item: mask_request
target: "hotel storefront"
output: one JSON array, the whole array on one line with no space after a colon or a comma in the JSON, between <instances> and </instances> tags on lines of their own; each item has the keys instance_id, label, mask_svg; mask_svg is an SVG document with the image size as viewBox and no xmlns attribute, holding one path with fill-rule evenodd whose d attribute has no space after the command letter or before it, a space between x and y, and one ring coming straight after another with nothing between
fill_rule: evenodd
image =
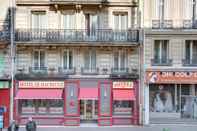
<instances>
[{"instance_id":1,"label":"hotel storefront","mask_svg":"<svg viewBox=\"0 0 197 131\"><path fill-rule=\"evenodd\" d=\"M159 120L171 120L168 118L172 118L175 123L176 120L180 122L185 120L186 121L190 120L195 121L197 121L197 72L195 71L147 71L146 74L146 81L149 88L149 104L150 118L150 122L156 122L153 120L158 120L158 118L160 118Z\"/></svg>"},{"instance_id":2,"label":"hotel storefront","mask_svg":"<svg viewBox=\"0 0 197 131\"><path fill-rule=\"evenodd\" d=\"M94 123L99 125L99 126L124 125L138 124L138 119L137 92L138 82L130 80L116 80L90 79L71 79L73 80L59 81L17 81L15 91L15 117L21 124L25 124L29 116L32 116L35 121L40 125L68 125L77 126L83 123Z\"/></svg>"}]
</instances>

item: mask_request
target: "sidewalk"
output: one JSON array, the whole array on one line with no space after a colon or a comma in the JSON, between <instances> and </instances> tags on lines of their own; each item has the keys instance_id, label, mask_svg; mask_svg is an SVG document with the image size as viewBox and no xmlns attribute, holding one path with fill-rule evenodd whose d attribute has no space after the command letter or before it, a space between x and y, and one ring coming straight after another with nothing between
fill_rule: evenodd
<instances>
[{"instance_id":1,"label":"sidewalk","mask_svg":"<svg viewBox=\"0 0 197 131\"><path fill-rule=\"evenodd\" d=\"M141 126L117 126L105 127L91 126L85 125L87 126L81 125L83 126L67 126L69 127L63 126L39 126L37 130L38 131L89 131L95 130L93 131L197 131L197 125L157 125ZM26 131L24 127L25 126L20 126L20 127L19 131ZM8 131L4 129L3 131Z\"/></svg>"}]
</instances>

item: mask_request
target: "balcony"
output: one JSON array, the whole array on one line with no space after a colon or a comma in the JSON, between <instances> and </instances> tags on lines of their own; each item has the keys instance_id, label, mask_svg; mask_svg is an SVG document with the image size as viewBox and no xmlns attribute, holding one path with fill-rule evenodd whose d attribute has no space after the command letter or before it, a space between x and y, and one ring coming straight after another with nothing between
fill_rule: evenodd
<instances>
[{"instance_id":1,"label":"balcony","mask_svg":"<svg viewBox=\"0 0 197 131\"><path fill-rule=\"evenodd\" d=\"M183 59L182 61L182 65L185 66L197 66L197 59Z\"/></svg>"},{"instance_id":2,"label":"balcony","mask_svg":"<svg viewBox=\"0 0 197 131\"><path fill-rule=\"evenodd\" d=\"M186 29L197 29L197 20L194 21L190 20L184 20L183 23L183 28Z\"/></svg>"},{"instance_id":3,"label":"balcony","mask_svg":"<svg viewBox=\"0 0 197 131\"><path fill-rule=\"evenodd\" d=\"M164 20L163 22L160 20L152 20L152 29L172 29L173 27L173 21L171 20Z\"/></svg>"},{"instance_id":4,"label":"balcony","mask_svg":"<svg viewBox=\"0 0 197 131\"><path fill-rule=\"evenodd\" d=\"M113 78L138 78L139 76L137 68L132 68L131 70L128 68L111 68L111 72L110 77Z\"/></svg>"},{"instance_id":5,"label":"balcony","mask_svg":"<svg viewBox=\"0 0 197 131\"><path fill-rule=\"evenodd\" d=\"M115 31L110 29L98 29L93 31L82 29L66 29L62 30L58 29L18 29L17 31L16 29L15 40L17 42L22 42L27 43L25 42L40 43L69 43L74 42L72 43L91 42L111 43L120 42L125 42L129 43L134 42L138 42L139 40L139 30L120 30Z\"/></svg>"},{"instance_id":6,"label":"balcony","mask_svg":"<svg viewBox=\"0 0 197 131\"><path fill-rule=\"evenodd\" d=\"M58 72L59 74L68 75L74 75L76 72L76 68L65 69L65 68L60 67L58 68Z\"/></svg>"},{"instance_id":7,"label":"balcony","mask_svg":"<svg viewBox=\"0 0 197 131\"><path fill-rule=\"evenodd\" d=\"M84 75L98 75L99 73L99 68L81 68L81 74Z\"/></svg>"},{"instance_id":8,"label":"balcony","mask_svg":"<svg viewBox=\"0 0 197 131\"><path fill-rule=\"evenodd\" d=\"M154 66L172 66L172 59L151 59L151 65Z\"/></svg>"},{"instance_id":9,"label":"balcony","mask_svg":"<svg viewBox=\"0 0 197 131\"><path fill-rule=\"evenodd\" d=\"M31 74L40 75L44 75L48 73L48 68L46 67L29 67L29 71Z\"/></svg>"},{"instance_id":10,"label":"balcony","mask_svg":"<svg viewBox=\"0 0 197 131\"><path fill-rule=\"evenodd\" d=\"M124 75L129 73L129 68L112 68L111 70L111 74L122 75L120 74Z\"/></svg>"},{"instance_id":11,"label":"balcony","mask_svg":"<svg viewBox=\"0 0 197 131\"><path fill-rule=\"evenodd\" d=\"M92 5L107 4L108 2L108 0L50 0L50 3L55 4L69 4L67 5L71 4L69 5L74 4L88 4Z\"/></svg>"}]
</instances>

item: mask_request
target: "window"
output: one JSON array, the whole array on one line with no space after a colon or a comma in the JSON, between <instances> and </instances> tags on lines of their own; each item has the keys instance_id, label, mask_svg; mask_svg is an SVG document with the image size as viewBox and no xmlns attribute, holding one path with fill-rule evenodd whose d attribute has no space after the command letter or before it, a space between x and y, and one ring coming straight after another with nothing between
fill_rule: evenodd
<instances>
[{"instance_id":1,"label":"window","mask_svg":"<svg viewBox=\"0 0 197 131\"><path fill-rule=\"evenodd\" d=\"M75 29L75 23L76 19L75 14L66 14L64 15L63 16L63 29Z\"/></svg>"},{"instance_id":2,"label":"window","mask_svg":"<svg viewBox=\"0 0 197 131\"><path fill-rule=\"evenodd\" d=\"M85 53L85 58L84 56L85 65L85 69L96 69L96 51L94 50L90 50L86 52Z\"/></svg>"},{"instance_id":3,"label":"window","mask_svg":"<svg viewBox=\"0 0 197 131\"><path fill-rule=\"evenodd\" d=\"M114 101L113 104L113 113L114 115L118 115L121 114L119 115L127 114L131 114L132 112L132 101Z\"/></svg>"},{"instance_id":4,"label":"window","mask_svg":"<svg viewBox=\"0 0 197 131\"><path fill-rule=\"evenodd\" d=\"M154 47L154 57L155 63L167 63L168 61L167 62L168 58L168 53L169 55L168 50L169 43L168 45L169 41L167 40L155 40Z\"/></svg>"},{"instance_id":5,"label":"window","mask_svg":"<svg viewBox=\"0 0 197 131\"><path fill-rule=\"evenodd\" d=\"M37 29L41 29L46 28L46 22L47 24L46 19L46 12L44 11L33 11L31 12L32 14L32 23L31 24L32 28Z\"/></svg>"},{"instance_id":6,"label":"window","mask_svg":"<svg viewBox=\"0 0 197 131\"><path fill-rule=\"evenodd\" d=\"M187 62L190 62L187 64L192 63L197 63L197 41L191 40L187 40L185 46L185 58Z\"/></svg>"},{"instance_id":7,"label":"window","mask_svg":"<svg viewBox=\"0 0 197 131\"><path fill-rule=\"evenodd\" d=\"M85 23L86 23L85 27L86 25L87 35L94 36L96 35L96 30L98 27L98 16L94 14L85 14Z\"/></svg>"},{"instance_id":8,"label":"window","mask_svg":"<svg viewBox=\"0 0 197 131\"><path fill-rule=\"evenodd\" d=\"M63 69L72 69L73 67L73 55L72 51L68 50L66 50L65 52L64 50L63 57Z\"/></svg>"},{"instance_id":9,"label":"window","mask_svg":"<svg viewBox=\"0 0 197 131\"><path fill-rule=\"evenodd\" d=\"M34 51L34 56L33 54L34 62L34 67L40 69L44 67L45 67L45 51Z\"/></svg>"},{"instance_id":10,"label":"window","mask_svg":"<svg viewBox=\"0 0 197 131\"><path fill-rule=\"evenodd\" d=\"M41 114L39 115L44 114L63 114L63 100L43 100L39 99L41 100L20 100L19 103L19 110L21 113L22 114Z\"/></svg>"},{"instance_id":11,"label":"window","mask_svg":"<svg viewBox=\"0 0 197 131\"><path fill-rule=\"evenodd\" d=\"M117 30L124 30L128 29L128 13L126 12L115 12L113 13L114 19L114 29Z\"/></svg>"},{"instance_id":12,"label":"window","mask_svg":"<svg viewBox=\"0 0 197 131\"><path fill-rule=\"evenodd\" d=\"M117 69L124 69L128 66L126 64L127 62L127 58L126 51L118 51L114 53L114 68Z\"/></svg>"}]
</instances>

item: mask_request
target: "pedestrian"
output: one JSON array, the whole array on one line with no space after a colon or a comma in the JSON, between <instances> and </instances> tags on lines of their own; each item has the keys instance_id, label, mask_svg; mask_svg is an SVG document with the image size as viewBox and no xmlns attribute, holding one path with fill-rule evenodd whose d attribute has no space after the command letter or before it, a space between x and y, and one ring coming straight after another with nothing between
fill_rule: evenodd
<instances>
[{"instance_id":1,"label":"pedestrian","mask_svg":"<svg viewBox=\"0 0 197 131\"><path fill-rule=\"evenodd\" d=\"M8 129L8 131L19 131L19 126L15 121L14 119L9 126Z\"/></svg>"},{"instance_id":2,"label":"pedestrian","mask_svg":"<svg viewBox=\"0 0 197 131\"><path fill-rule=\"evenodd\" d=\"M36 127L37 129L35 121L32 120L32 117L29 117L28 122L26 124L26 131L36 131Z\"/></svg>"}]
</instances>

